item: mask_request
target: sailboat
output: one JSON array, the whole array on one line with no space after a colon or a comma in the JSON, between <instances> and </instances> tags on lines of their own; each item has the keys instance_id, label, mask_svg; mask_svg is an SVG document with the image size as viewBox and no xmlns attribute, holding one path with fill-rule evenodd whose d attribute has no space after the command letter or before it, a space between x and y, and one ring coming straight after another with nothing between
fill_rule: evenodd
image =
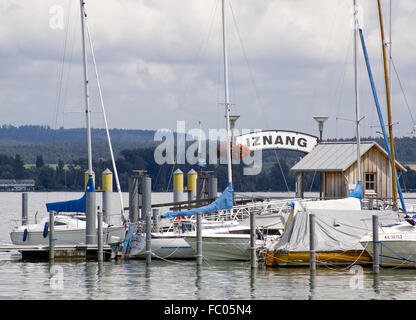
<instances>
[{"instance_id":1,"label":"sailboat","mask_svg":"<svg viewBox=\"0 0 416 320\"><path fill-rule=\"evenodd\" d=\"M92 244L97 242L97 213L94 183L92 165L92 159L90 109L89 100L87 63L85 31L85 5L84 0L80 0L82 35L83 68L84 80L87 136L88 156L88 180L84 194L80 199L60 202L48 203L46 206L48 212L54 212L56 215L54 220L55 244L72 244L83 243ZM12 230L10 235L12 243L18 245L37 245L49 243L49 220L46 218L39 223L19 226ZM103 222L103 240L104 244L112 242L119 242L123 239L126 229L124 225L118 226L113 226ZM111 142L109 143L111 154L112 154ZM117 186L119 187L118 177L117 179Z\"/></svg>"},{"instance_id":2,"label":"sailboat","mask_svg":"<svg viewBox=\"0 0 416 320\"><path fill-rule=\"evenodd\" d=\"M322 201L300 203L303 210L297 210L294 205L294 212L289 218L289 222L282 237L270 247L266 255L266 266L300 266L309 264L310 251L309 244L309 214L313 213L316 217L315 230L316 245L315 243L316 258L319 264L351 265L355 263L367 264L372 262L371 256L367 251L369 246L365 243L360 242L363 236L367 234L372 228L371 221L372 215L377 214L381 225L385 226L399 223L403 220L395 211L385 210L378 211L368 210L363 210L359 207L346 210L339 210L335 204L341 200L328 200L334 201L332 209L321 205ZM357 49L360 30L358 20L358 14L356 0L354 0L354 76L356 120L357 158L357 171L358 181L356 187L348 197L355 197L362 200L361 165L360 146L360 124L358 90L357 63ZM291 217L296 213L295 219Z\"/></svg>"},{"instance_id":3,"label":"sailboat","mask_svg":"<svg viewBox=\"0 0 416 320\"><path fill-rule=\"evenodd\" d=\"M162 214L161 218L168 220L175 226L168 232L153 232L151 242L152 255L156 258L165 258L174 259L183 258L192 259L196 258L195 239L195 216L198 212L203 214L201 225L203 241L202 246L204 258L221 256L221 260L247 260L247 252L250 248L249 229L248 225L242 225L240 221L248 219L247 210L255 210L259 208L259 212L279 212L278 217L272 216L278 221L270 224L281 230L285 224L281 219L284 213L281 208L287 204L279 201L279 208L269 204L252 204L252 209L248 206L241 208L234 205L232 175L230 117L230 104L228 82L228 71L226 34L224 0L222 0L222 18L224 73L225 111L227 138L226 142L227 172L228 181L227 186L221 195L213 202L205 206L193 209L175 212L169 212ZM129 255L130 258L145 258L145 235L140 232L136 232L132 239ZM234 256L230 254L217 255L219 248L208 241L208 237L212 239L224 241L224 249L229 252L236 252L235 248L241 248L242 255ZM198 166L206 166L199 152ZM232 211L239 212L239 210L244 211L243 218ZM199 150L201 150L201 139L199 139ZM278 231L274 233L280 234Z\"/></svg>"},{"instance_id":4,"label":"sailboat","mask_svg":"<svg viewBox=\"0 0 416 320\"><path fill-rule=\"evenodd\" d=\"M251 256L251 240L250 227L246 218L236 226L229 226L224 228L212 229L204 229L201 231L202 235L202 250L204 259L209 260L250 260ZM232 145L230 127L230 105L228 79L228 57L226 35L226 25L225 20L226 16L225 7L225 0L222 0L222 32L223 48L224 80L224 97L227 138L226 146L228 185L223 194L213 203L204 207L190 210L184 214L188 215L192 215L198 212L212 212L221 209L231 210L234 209L233 202L232 163ZM283 212L283 207L287 208L289 207L284 205L277 210L277 213L271 209L271 218L273 222L269 221L270 233L273 239L281 235L282 230L284 226L284 221L282 224L282 217L290 211ZM184 234L185 241L196 251L197 246L197 236L195 231ZM259 235L258 240L255 244L258 248L265 245L265 240L264 235ZM267 205L256 214L264 219ZM254 206L250 211L256 210ZM258 223L256 227L261 227Z\"/></svg>"},{"instance_id":5,"label":"sailboat","mask_svg":"<svg viewBox=\"0 0 416 320\"><path fill-rule=\"evenodd\" d=\"M410 267L416 267L416 216L410 217L407 212L401 192L400 185L394 165L394 151L392 134L390 96L390 92L386 62L386 57L383 24L381 6L380 1L378 0L378 6L384 65L388 113L389 120L390 148L387 139L387 134L384 127L384 122L381 113L374 87L368 61L368 57L366 51L364 39L361 30L361 39L364 52L366 56L367 67L372 84L374 96L384 139L387 147L392 165L392 175L395 179L397 188L393 188L393 200L397 198L396 189L399 194L403 211L405 215L403 221L390 226L383 227L379 225L379 245L378 252L374 252L373 241L373 235L371 232L363 236L360 242L371 256L378 255L381 266Z\"/></svg>"}]
</instances>

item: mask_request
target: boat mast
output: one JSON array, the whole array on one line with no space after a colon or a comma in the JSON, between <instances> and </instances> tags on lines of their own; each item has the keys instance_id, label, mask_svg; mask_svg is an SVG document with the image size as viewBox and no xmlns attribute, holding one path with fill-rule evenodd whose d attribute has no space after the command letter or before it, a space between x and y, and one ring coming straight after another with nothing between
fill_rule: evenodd
<instances>
[{"instance_id":1,"label":"boat mast","mask_svg":"<svg viewBox=\"0 0 416 320\"><path fill-rule=\"evenodd\" d=\"M225 0L222 0L222 20L223 42L223 48L224 70L224 74L225 96L225 102L226 120L227 142L226 140L227 146L227 154L228 176L228 180L229 184L232 183L231 153L230 136L230 104L229 99L228 76L227 45L226 38L226 34L225 11Z\"/></svg>"},{"instance_id":2,"label":"boat mast","mask_svg":"<svg viewBox=\"0 0 416 320\"><path fill-rule=\"evenodd\" d=\"M386 44L384 36L384 31L380 0L378 0L378 8L380 24L380 28L382 44L383 59L385 79L386 95L387 102L388 124L390 144L391 156L391 168L392 174L391 172L392 186L392 193L393 207L396 208L397 206L397 186L396 175L395 156L394 149L393 132L391 110L391 102L389 82L387 66L386 55Z\"/></svg>"},{"instance_id":3,"label":"boat mast","mask_svg":"<svg viewBox=\"0 0 416 320\"><path fill-rule=\"evenodd\" d=\"M355 95L356 121L356 128L357 150L357 184L361 182L361 169L360 148L360 135L359 100L358 84L357 63L357 57L358 35L359 30L358 15L358 7L355 0L353 1L354 19L354 73Z\"/></svg>"},{"instance_id":4,"label":"boat mast","mask_svg":"<svg viewBox=\"0 0 416 320\"><path fill-rule=\"evenodd\" d=\"M85 93L85 110L86 116L87 136L88 158L88 173L91 177L93 172L92 167L92 157L91 136L91 126L90 113L91 115L89 100L88 80L87 61L86 49L85 28L85 22L84 20L86 15L85 12L85 7L84 9L85 4L84 0L80 0L81 14L81 24L82 42L83 64L84 83Z\"/></svg>"},{"instance_id":5,"label":"boat mast","mask_svg":"<svg viewBox=\"0 0 416 320\"><path fill-rule=\"evenodd\" d=\"M92 179L92 159L91 136L90 113L88 86L87 58L86 51L85 26L85 4L84 0L80 0L81 14L82 47L83 57L84 84L85 88L86 119L87 129L88 162L88 171L89 179ZM85 210L86 222L86 244L97 244L97 226L96 197L94 189L94 185L91 189L86 189L86 206Z\"/></svg>"}]
</instances>

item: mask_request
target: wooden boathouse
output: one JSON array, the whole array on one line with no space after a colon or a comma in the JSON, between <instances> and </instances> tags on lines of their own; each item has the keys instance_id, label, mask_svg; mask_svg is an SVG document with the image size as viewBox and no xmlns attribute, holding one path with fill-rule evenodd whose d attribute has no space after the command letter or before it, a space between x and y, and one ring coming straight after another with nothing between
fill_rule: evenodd
<instances>
[{"instance_id":1,"label":"wooden boathouse","mask_svg":"<svg viewBox=\"0 0 416 320\"><path fill-rule=\"evenodd\" d=\"M290 169L296 173L297 179L297 196L303 198L304 186L304 173L312 172L321 174L321 195L323 199L331 199L342 198L348 195L355 187L358 181L357 172L357 147L356 142L321 142L309 153ZM360 142L361 176L364 201L371 199L388 200L392 199L392 187L389 158L388 154L380 145L373 141ZM399 177L402 172L406 172L406 168L396 161L396 169Z\"/></svg>"}]
</instances>

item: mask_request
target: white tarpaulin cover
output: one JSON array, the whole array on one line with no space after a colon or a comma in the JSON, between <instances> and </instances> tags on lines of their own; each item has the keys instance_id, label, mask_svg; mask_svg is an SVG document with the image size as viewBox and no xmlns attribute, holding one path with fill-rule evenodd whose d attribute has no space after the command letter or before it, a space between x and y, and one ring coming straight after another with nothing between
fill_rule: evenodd
<instances>
[{"instance_id":1,"label":"white tarpaulin cover","mask_svg":"<svg viewBox=\"0 0 416 320\"><path fill-rule=\"evenodd\" d=\"M292 220L288 225L283 235L272 247L276 250L284 252L304 252L309 251L309 213L315 214L315 250L323 252L335 251L362 250L363 248L359 241L364 235L372 231L372 215L377 214L379 218L379 225L384 226L394 224L403 221L403 214L391 211L365 210L335 210L309 209L306 211L298 211Z\"/></svg>"}]
</instances>

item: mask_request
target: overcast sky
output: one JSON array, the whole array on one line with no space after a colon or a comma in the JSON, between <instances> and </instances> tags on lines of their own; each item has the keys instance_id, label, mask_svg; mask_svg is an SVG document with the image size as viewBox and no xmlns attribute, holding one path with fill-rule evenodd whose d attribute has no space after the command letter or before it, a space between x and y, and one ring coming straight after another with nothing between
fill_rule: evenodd
<instances>
[{"instance_id":1,"label":"overcast sky","mask_svg":"<svg viewBox=\"0 0 416 320\"><path fill-rule=\"evenodd\" d=\"M226 11L228 33L232 114L241 115L236 127L242 129L268 129L291 130L319 135L314 116L329 116L324 128L324 138L354 137L355 133L355 113L353 83L353 59L352 0L231 0L227 0ZM197 127L200 119L204 130L224 127L224 96L221 31L221 0L86 0L86 8L109 125L113 128L140 129L175 129L177 120L185 121L187 130ZM82 77L80 13L79 0L1 0L0 8L0 124L22 125L27 124L48 125L54 128L85 127ZM416 0L394 0L392 6L392 55L404 94L394 70L392 80L392 105L395 136L411 136L416 114L416 41ZM386 104L380 33L376 0L360 1L363 27L379 98L386 122ZM380 130L374 102L360 45L359 50L359 73L361 129L362 136L376 136ZM93 127L104 127L92 61L88 60ZM386 38L389 36L390 0L382 0Z\"/></svg>"}]
</instances>

